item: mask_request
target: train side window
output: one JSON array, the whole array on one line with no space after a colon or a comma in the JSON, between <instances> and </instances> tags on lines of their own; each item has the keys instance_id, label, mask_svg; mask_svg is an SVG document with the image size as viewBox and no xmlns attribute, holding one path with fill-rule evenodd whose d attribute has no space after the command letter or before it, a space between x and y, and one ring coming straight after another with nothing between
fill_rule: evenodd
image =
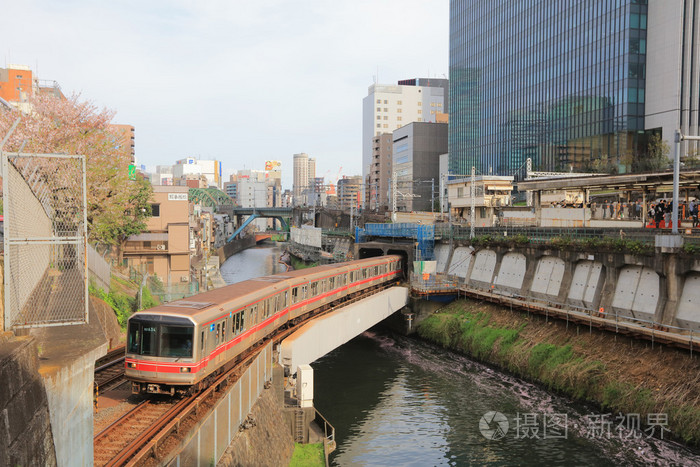
<instances>
[{"instance_id":1,"label":"train side window","mask_svg":"<svg viewBox=\"0 0 700 467\"><path fill-rule=\"evenodd\" d=\"M362 278L365 279L368 277L368 268L364 268L362 271Z\"/></svg>"},{"instance_id":2,"label":"train side window","mask_svg":"<svg viewBox=\"0 0 700 467\"><path fill-rule=\"evenodd\" d=\"M354 282L354 271L351 271L350 274L350 283Z\"/></svg>"},{"instance_id":3,"label":"train side window","mask_svg":"<svg viewBox=\"0 0 700 467\"><path fill-rule=\"evenodd\" d=\"M292 289L292 304L297 303L298 297L298 288L296 287Z\"/></svg>"},{"instance_id":4,"label":"train side window","mask_svg":"<svg viewBox=\"0 0 700 467\"><path fill-rule=\"evenodd\" d=\"M288 299L289 291L285 290L284 295L283 308L287 308L288 304Z\"/></svg>"},{"instance_id":5,"label":"train side window","mask_svg":"<svg viewBox=\"0 0 700 467\"><path fill-rule=\"evenodd\" d=\"M329 285L329 289L332 290L335 288L335 277L330 277L328 280Z\"/></svg>"},{"instance_id":6,"label":"train side window","mask_svg":"<svg viewBox=\"0 0 700 467\"><path fill-rule=\"evenodd\" d=\"M220 341L220 330L221 324L219 323L217 323L216 328L216 344L218 345Z\"/></svg>"},{"instance_id":7,"label":"train side window","mask_svg":"<svg viewBox=\"0 0 700 467\"><path fill-rule=\"evenodd\" d=\"M205 333L202 329L201 334L201 342L200 347L202 352L204 351L205 347Z\"/></svg>"},{"instance_id":8,"label":"train side window","mask_svg":"<svg viewBox=\"0 0 700 467\"><path fill-rule=\"evenodd\" d=\"M307 285L303 285L305 286L302 286L302 292L301 296L302 300L305 299L306 299L307 293Z\"/></svg>"},{"instance_id":9,"label":"train side window","mask_svg":"<svg viewBox=\"0 0 700 467\"><path fill-rule=\"evenodd\" d=\"M245 329L245 313L242 313L241 316L241 331L244 331Z\"/></svg>"},{"instance_id":10,"label":"train side window","mask_svg":"<svg viewBox=\"0 0 700 467\"><path fill-rule=\"evenodd\" d=\"M222 341L225 342L226 342L226 319L225 319L222 324Z\"/></svg>"},{"instance_id":11,"label":"train side window","mask_svg":"<svg viewBox=\"0 0 700 467\"><path fill-rule=\"evenodd\" d=\"M311 293L310 291L312 297L316 295L317 293L317 283L315 282L311 284L310 289Z\"/></svg>"}]
</instances>

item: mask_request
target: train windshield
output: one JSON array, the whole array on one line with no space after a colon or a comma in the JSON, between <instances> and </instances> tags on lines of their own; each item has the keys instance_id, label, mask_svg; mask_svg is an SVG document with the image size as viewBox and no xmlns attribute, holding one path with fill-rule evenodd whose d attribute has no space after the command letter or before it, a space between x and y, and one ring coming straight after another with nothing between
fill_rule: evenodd
<instances>
[{"instance_id":1,"label":"train windshield","mask_svg":"<svg viewBox=\"0 0 700 467\"><path fill-rule=\"evenodd\" d=\"M129 353L147 356L172 357L192 357L194 328L191 324L183 325L149 321L142 319L132 319L129 324L127 340L127 352Z\"/></svg>"}]
</instances>

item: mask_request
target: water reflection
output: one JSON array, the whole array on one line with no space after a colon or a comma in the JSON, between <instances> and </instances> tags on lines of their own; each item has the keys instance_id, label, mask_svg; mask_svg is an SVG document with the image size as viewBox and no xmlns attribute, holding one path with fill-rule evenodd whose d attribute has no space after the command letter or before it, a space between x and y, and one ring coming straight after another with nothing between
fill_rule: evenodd
<instances>
[{"instance_id":1,"label":"water reflection","mask_svg":"<svg viewBox=\"0 0 700 467\"><path fill-rule=\"evenodd\" d=\"M276 245L270 246L265 245L263 246L250 248L236 254L227 259L220 267L221 274L224 280L227 284L231 284L249 279L268 275L286 271L286 267L282 264L278 262L280 256L283 252L283 248Z\"/></svg>"},{"instance_id":2,"label":"water reflection","mask_svg":"<svg viewBox=\"0 0 700 467\"><path fill-rule=\"evenodd\" d=\"M332 459L333 465L561 465L639 465L671 463L689 465L700 462L700 456L672 443L656 440L588 439L584 416L599 411L577 405L523 381L474 362L465 357L414 339L366 333L314 363L315 405L336 428L337 450ZM569 430L565 439L517 439L514 419L518 413L550 414L567 414ZM495 441L486 440L479 430L479 419L490 410L503 412L511 423L505 438Z\"/></svg>"}]
</instances>

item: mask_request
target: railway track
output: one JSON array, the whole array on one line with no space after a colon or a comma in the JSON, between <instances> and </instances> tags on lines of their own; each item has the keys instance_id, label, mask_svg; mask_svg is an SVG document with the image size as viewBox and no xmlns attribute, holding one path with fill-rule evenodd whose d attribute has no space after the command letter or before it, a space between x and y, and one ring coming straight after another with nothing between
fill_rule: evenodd
<instances>
[{"instance_id":1,"label":"railway track","mask_svg":"<svg viewBox=\"0 0 700 467\"><path fill-rule=\"evenodd\" d=\"M95 363L94 378L95 393L98 394L115 387L125 381L124 376L124 370L125 350L124 345L114 349Z\"/></svg>"},{"instance_id":2,"label":"railway track","mask_svg":"<svg viewBox=\"0 0 700 467\"><path fill-rule=\"evenodd\" d=\"M194 424L198 417L205 414L207 410L199 411L200 407L213 405L221 394L220 388L235 383L240 376L269 340L277 343L313 319L333 311L337 307L332 307L316 313L285 329L279 329L263 341L249 349L233 367L216 378L214 382L201 392L178 400L168 399L146 399L103 430L94 437L94 465L101 466L143 465L153 457L158 457L158 450L174 432L185 434L189 426ZM387 284L362 294L345 300L340 306L349 304L385 289L394 284Z\"/></svg>"}]
</instances>

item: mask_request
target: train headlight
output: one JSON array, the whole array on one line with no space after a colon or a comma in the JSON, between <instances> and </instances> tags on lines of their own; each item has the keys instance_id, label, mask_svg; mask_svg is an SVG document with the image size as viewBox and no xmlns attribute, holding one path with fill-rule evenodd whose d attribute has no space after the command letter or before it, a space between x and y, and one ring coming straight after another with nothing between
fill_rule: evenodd
<instances>
[{"instance_id":1,"label":"train headlight","mask_svg":"<svg viewBox=\"0 0 700 467\"><path fill-rule=\"evenodd\" d=\"M189 373L191 372L191 368L189 367L181 367L180 370L181 373Z\"/></svg>"},{"instance_id":2,"label":"train headlight","mask_svg":"<svg viewBox=\"0 0 700 467\"><path fill-rule=\"evenodd\" d=\"M137 364L134 362L129 362L128 365L129 368L136 368Z\"/></svg>"}]
</instances>

